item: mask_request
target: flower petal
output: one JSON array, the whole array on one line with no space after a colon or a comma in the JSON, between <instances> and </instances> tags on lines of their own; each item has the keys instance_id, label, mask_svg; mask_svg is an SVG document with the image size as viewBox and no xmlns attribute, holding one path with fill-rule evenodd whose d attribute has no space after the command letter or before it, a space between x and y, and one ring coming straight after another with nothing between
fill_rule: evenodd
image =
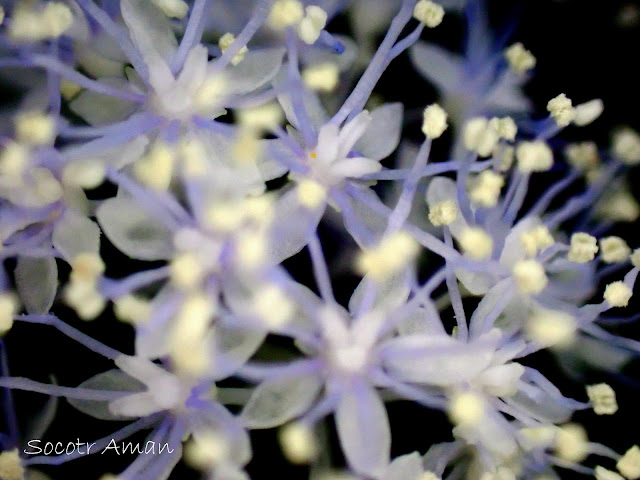
<instances>
[{"instance_id":1,"label":"flower petal","mask_svg":"<svg viewBox=\"0 0 640 480\"><path fill-rule=\"evenodd\" d=\"M302 93L304 108L310 120L312 126L316 132L329 121L329 117L317 94L311 90L305 89ZM292 104L290 95L286 94L279 94L277 98L285 114L287 121L296 128L299 129L300 125ZM276 78L273 83L276 89L284 89L287 80L287 76L281 73Z\"/></svg>"},{"instance_id":2,"label":"flower petal","mask_svg":"<svg viewBox=\"0 0 640 480\"><path fill-rule=\"evenodd\" d=\"M95 390L133 392L144 392L146 387L142 383L118 369L114 369L96 375L79 385L80 388ZM109 407L109 402L105 401L92 401L68 398L68 401L73 407L90 416L103 420L122 420L130 418L130 416L112 412Z\"/></svg>"},{"instance_id":3,"label":"flower petal","mask_svg":"<svg viewBox=\"0 0 640 480\"><path fill-rule=\"evenodd\" d=\"M405 270L377 284L375 298L372 304L372 309L380 309L384 311L389 311L398 307L408 299L410 291L409 284L409 272ZM366 276L358 285L354 291L349 301L348 307L351 314L354 315L358 311L367 288L367 284L369 280Z\"/></svg>"},{"instance_id":4,"label":"flower petal","mask_svg":"<svg viewBox=\"0 0 640 480\"><path fill-rule=\"evenodd\" d=\"M362 382L354 385L343 393L335 414L336 425L342 449L351 468L358 473L375 477L381 475L385 470L389 460L391 440L389 423L387 413L383 403L375 389L368 384Z\"/></svg>"},{"instance_id":5,"label":"flower petal","mask_svg":"<svg viewBox=\"0 0 640 480\"><path fill-rule=\"evenodd\" d=\"M384 353L383 362L388 371L400 380L439 386L448 386L473 379L490 364L494 350L492 342L479 341L472 344L461 343L446 335L411 335L402 337L396 337L383 343Z\"/></svg>"},{"instance_id":6,"label":"flower petal","mask_svg":"<svg viewBox=\"0 0 640 480\"><path fill-rule=\"evenodd\" d=\"M252 395L242 413L245 425L250 428L272 428L283 424L299 416L308 410L318 395L323 385L322 381L318 376L310 375L309 376L297 377L270 381L268 380L259 385Z\"/></svg>"},{"instance_id":7,"label":"flower petal","mask_svg":"<svg viewBox=\"0 0 640 480\"><path fill-rule=\"evenodd\" d=\"M372 121L372 116L368 111L364 110L356 116L342 127L340 131L338 141L339 147L338 154L338 158L344 158L350 153L358 140L362 137Z\"/></svg>"},{"instance_id":8,"label":"flower petal","mask_svg":"<svg viewBox=\"0 0 640 480\"><path fill-rule=\"evenodd\" d=\"M301 207L296 189L294 188L285 193L277 202L276 207L278 214L272 225L273 234L269 247L269 255L273 263L279 263L299 252L307 245L310 232L315 230L324 212L325 208L318 208L312 211L306 210Z\"/></svg>"},{"instance_id":9,"label":"flower petal","mask_svg":"<svg viewBox=\"0 0 640 480\"><path fill-rule=\"evenodd\" d=\"M357 142L354 149L361 155L370 159L378 161L390 155L398 146L400 139L403 116L403 105L400 103L391 103L377 108L371 112L371 121L364 133Z\"/></svg>"},{"instance_id":10,"label":"flower petal","mask_svg":"<svg viewBox=\"0 0 640 480\"><path fill-rule=\"evenodd\" d=\"M421 456L418 452L413 452L413 453L400 456L395 458L388 467L383 477L383 480L417 480L421 478L424 472L424 470Z\"/></svg>"},{"instance_id":11,"label":"flower petal","mask_svg":"<svg viewBox=\"0 0 640 480\"><path fill-rule=\"evenodd\" d=\"M213 349L216 358L213 362L214 368L214 377L222 379L231 375L246 363L262 344L266 336L266 332L230 329L220 326L216 326L214 337L215 345Z\"/></svg>"},{"instance_id":12,"label":"flower petal","mask_svg":"<svg viewBox=\"0 0 640 480\"><path fill-rule=\"evenodd\" d=\"M284 49L280 48L267 48L258 50L249 50L245 55L244 59L238 65L228 67L225 71L230 87L235 94L243 94L251 92L261 87L274 78L281 66L284 53Z\"/></svg>"},{"instance_id":13,"label":"flower petal","mask_svg":"<svg viewBox=\"0 0 640 480\"><path fill-rule=\"evenodd\" d=\"M170 258L173 252L172 233L162 224L150 216L132 200L124 197L117 197L104 201L97 210L96 215L99 223L108 239L121 251L131 258L141 260L158 260Z\"/></svg>"},{"instance_id":14,"label":"flower petal","mask_svg":"<svg viewBox=\"0 0 640 480\"><path fill-rule=\"evenodd\" d=\"M87 90L83 90L69 103L69 108L88 123L94 126L100 126L109 124L124 120L132 114L140 106L135 102L125 100ZM99 81L108 85L125 89L129 88L129 81L119 78L103 78Z\"/></svg>"},{"instance_id":15,"label":"flower petal","mask_svg":"<svg viewBox=\"0 0 640 480\"><path fill-rule=\"evenodd\" d=\"M463 58L436 45L421 42L417 42L410 50L410 57L417 70L440 90L444 92L448 92L453 90L459 85L460 79L464 78L463 71Z\"/></svg>"},{"instance_id":16,"label":"flower petal","mask_svg":"<svg viewBox=\"0 0 640 480\"><path fill-rule=\"evenodd\" d=\"M149 69L149 81L156 90L164 89L173 82L174 78L168 64L177 49L177 42L168 19L153 3L147 0L121 0L121 10L122 16L129 30L131 39L141 54Z\"/></svg>"},{"instance_id":17,"label":"flower petal","mask_svg":"<svg viewBox=\"0 0 640 480\"><path fill-rule=\"evenodd\" d=\"M55 224L52 236L53 245L67 262L71 262L78 254L85 253L89 253L98 254L100 243L100 229L96 223L71 209L66 209L62 217Z\"/></svg>"},{"instance_id":18,"label":"flower petal","mask_svg":"<svg viewBox=\"0 0 640 480\"><path fill-rule=\"evenodd\" d=\"M54 258L40 258L20 257L17 261L15 272L16 287L22 303L29 314L43 314L48 313L52 305L56 295L58 285L57 266Z\"/></svg>"},{"instance_id":19,"label":"flower petal","mask_svg":"<svg viewBox=\"0 0 640 480\"><path fill-rule=\"evenodd\" d=\"M352 158L344 158L335 162L331 168L331 173L339 177L352 178L359 178L365 175L378 172L382 168L379 162L363 157L354 157Z\"/></svg>"}]
</instances>

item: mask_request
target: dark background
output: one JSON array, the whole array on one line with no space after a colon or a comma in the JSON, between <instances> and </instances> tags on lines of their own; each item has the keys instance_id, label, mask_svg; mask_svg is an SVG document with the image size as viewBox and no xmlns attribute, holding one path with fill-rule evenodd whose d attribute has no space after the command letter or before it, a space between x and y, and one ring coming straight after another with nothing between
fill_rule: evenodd
<instances>
[{"instance_id":1,"label":"dark background","mask_svg":"<svg viewBox=\"0 0 640 480\"><path fill-rule=\"evenodd\" d=\"M492 0L487 3L492 24L498 30L519 21L512 37L513 41L520 41L536 55L538 61L534 78L527 84L526 91L533 100L539 116L545 116L546 101L564 91L576 104L598 97L604 99L605 113L593 126L581 129L570 128L562 134L564 138L579 140L596 140L602 146L608 145L611 129L624 123L640 129L637 67L640 42L640 3L631 1L553 0L508 1ZM6 339L12 375L47 382L52 374L60 385L75 386L95 374L113 368L110 362L90 352L49 327L17 323ZM624 375L614 379L595 371L585 378L586 383L608 381L618 393L619 411L615 416L598 417L588 410L573 417L586 424L591 438L604 443L622 453L638 440L635 413L638 403L638 386L627 378L639 379L637 363L625 368ZM393 437L392 454L396 456L417 450L423 454L432 443L451 440L451 428L443 414L427 410L408 402L393 402L388 405ZM416 74L405 53L393 63L376 90L387 101L403 101L408 110L420 108L437 100L436 91ZM121 428L123 424L96 421L80 414L61 399L56 420L43 440L60 441L93 441ZM274 431L257 431L252 433L254 456L248 470L252 478L307 478L307 468L289 466L280 454ZM111 319L109 309L97 322L87 323L77 320L69 309L57 303L52 312L84 332L125 353L133 353L132 329ZM104 473L122 471L132 459L110 454L77 460L59 467L40 469L55 478L98 478ZM550 355L543 353L527 359L569 396L585 400L584 384L563 377ZM153 265L143 262L132 262L117 252L104 238L103 252L109 276L118 277ZM428 31L428 39L456 50L460 45L462 20L450 15L438 29ZM14 398L22 430L43 407L46 396L16 391ZM329 227L322 227L321 233L329 259L338 258L345 246ZM340 273L334 278L337 297L346 302L358 281L356 276ZM296 277L309 283L309 262L305 252L286 262ZM632 248L636 247L637 226L624 226L615 231L627 238ZM338 17L327 29L334 32L346 30L346 20ZM190 478L196 474L180 465L171 478ZM638 199L638 172L631 171L629 178ZM630 327L619 332L639 339L638 328ZM417 135L420 125L408 123L408 135ZM624 313L637 313L640 302L634 302ZM63 278L68 274L68 267L58 264ZM336 440L334 451L337 464L341 462ZM572 473L561 472L562 478L574 478ZM114 193L104 189L95 196ZM332 420L326 423L332 429Z\"/></svg>"}]
</instances>

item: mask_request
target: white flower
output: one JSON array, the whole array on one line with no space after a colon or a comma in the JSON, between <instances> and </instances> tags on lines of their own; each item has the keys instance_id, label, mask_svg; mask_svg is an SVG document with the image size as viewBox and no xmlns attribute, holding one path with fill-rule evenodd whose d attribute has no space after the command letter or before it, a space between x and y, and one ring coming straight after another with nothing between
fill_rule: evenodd
<instances>
[{"instance_id":1,"label":"white flower","mask_svg":"<svg viewBox=\"0 0 640 480\"><path fill-rule=\"evenodd\" d=\"M330 187L338 184L347 178L358 178L364 175L378 171L382 168L379 162L364 157L348 156L360 138L364 135L371 120L371 116L368 111L363 111L341 128L334 124L328 123L320 128L316 147L308 153L308 163L310 170L309 177L315 179L319 184Z\"/></svg>"}]
</instances>

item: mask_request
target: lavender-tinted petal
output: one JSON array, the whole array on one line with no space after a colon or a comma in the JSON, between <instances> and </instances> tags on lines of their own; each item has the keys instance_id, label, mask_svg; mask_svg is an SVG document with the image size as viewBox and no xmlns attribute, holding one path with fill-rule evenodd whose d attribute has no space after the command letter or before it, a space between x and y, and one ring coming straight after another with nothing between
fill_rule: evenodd
<instances>
[{"instance_id":1,"label":"lavender-tinted petal","mask_svg":"<svg viewBox=\"0 0 640 480\"><path fill-rule=\"evenodd\" d=\"M391 103L377 108L371 112L371 121L365 132L355 145L354 150L358 152L364 157L378 161L387 157L395 150L399 143L403 118L403 105L400 103Z\"/></svg>"},{"instance_id":2,"label":"lavender-tinted petal","mask_svg":"<svg viewBox=\"0 0 640 480\"><path fill-rule=\"evenodd\" d=\"M269 257L274 263L278 263L292 256L300 251L307 245L309 236L316 228L324 212L324 208L317 208L311 211L304 209L299 203L297 191L294 187L277 200L276 207L277 215L272 225L272 239L269 246Z\"/></svg>"},{"instance_id":3,"label":"lavender-tinted petal","mask_svg":"<svg viewBox=\"0 0 640 480\"><path fill-rule=\"evenodd\" d=\"M174 80L168 64L177 49L177 43L168 19L153 3L146 0L121 0L121 6L122 16L129 30L131 39L141 54L149 70L149 81L157 90L167 86Z\"/></svg>"},{"instance_id":4,"label":"lavender-tinted petal","mask_svg":"<svg viewBox=\"0 0 640 480\"><path fill-rule=\"evenodd\" d=\"M344 392L335 412L336 425L343 451L349 464L353 470L364 475L377 476L382 474L386 468L389 460L391 440L389 422L386 410L382 401L374 388L364 382L358 383Z\"/></svg>"},{"instance_id":5,"label":"lavender-tinted petal","mask_svg":"<svg viewBox=\"0 0 640 480\"><path fill-rule=\"evenodd\" d=\"M283 424L301 415L308 410L318 395L323 385L322 379L314 375L308 375L270 381L268 380L259 385L252 395L242 413L242 417L246 426L250 428L272 428Z\"/></svg>"},{"instance_id":6,"label":"lavender-tinted petal","mask_svg":"<svg viewBox=\"0 0 640 480\"><path fill-rule=\"evenodd\" d=\"M284 54L284 49L280 48L270 48L257 51L250 51L246 53L244 59L238 65L229 67L225 72L233 93L240 94L251 92L263 86L275 77L281 67Z\"/></svg>"},{"instance_id":7,"label":"lavender-tinted petal","mask_svg":"<svg viewBox=\"0 0 640 480\"><path fill-rule=\"evenodd\" d=\"M127 392L143 392L145 388L144 384L118 369L114 369L96 375L82 383L79 387L94 390L120 391ZM131 417L127 415L122 415L112 412L109 407L109 402L105 401L92 401L76 399L68 399L68 401L73 407L86 414L102 420L123 420Z\"/></svg>"},{"instance_id":8,"label":"lavender-tinted petal","mask_svg":"<svg viewBox=\"0 0 640 480\"><path fill-rule=\"evenodd\" d=\"M459 84L460 80L464 78L463 67L463 61L461 57L436 45L423 42L419 42L410 49L410 56L413 63L417 70L430 81L434 83L437 88L445 92L455 89Z\"/></svg>"}]
</instances>

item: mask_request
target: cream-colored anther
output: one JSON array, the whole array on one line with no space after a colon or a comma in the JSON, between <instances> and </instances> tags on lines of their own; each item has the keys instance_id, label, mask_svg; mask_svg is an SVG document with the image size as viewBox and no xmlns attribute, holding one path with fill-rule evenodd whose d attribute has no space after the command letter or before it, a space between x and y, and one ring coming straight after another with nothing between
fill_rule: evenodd
<instances>
[{"instance_id":1,"label":"cream-colored anther","mask_svg":"<svg viewBox=\"0 0 640 480\"><path fill-rule=\"evenodd\" d=\"M543 346L564 348L570 345L575 340L577 325L574 317L564 312L544 309L540 309L533 313L526 323L525 330L527 338Z\"/></svg>"},{"instance_id":2,"label":"cream-colored anther","mask_svg":"<svg viewBox=\"0 0 640 480\"><path fill-rule=\"evenodd\" d=\"M456 203L452 200L444 200L435 204L430 207L428 217L431 223L436 227L445 225L449 225L457 219L458 215L458 208Z\"/></svg>"},{"instance_id":3,"label":"cream-colored anther","mask_svg":"<svg viewBox=\"0 0 640 480\"><path fill-rule=\"evenodd\" d=\"M493 238L485 231L478 227L467 227L462 231L460 236L458 239L460 246L466 255L475 260L482 260L487 258L491 255L493 248Z\"/></svg>"},{"instance_id":4,"label":"cream-colored anther","mask_svg":"<svg viewBox=\"0 0 640 480\"><path fill-rule=\"evenodd\" d=\"M534 256L548 248L554 244L554 239L547 227L543 225L539 225L521 234L520 241L527 255Z\"/></svg>"},{"instance_id":5,"label":"cream-colored anther","mask_svg":"<svg viewBox=\"0 0 640 480\"><path fill-rule=\"evenodd\" d=\"M613 154L617 157L624 163L630 165L635 165L640 163L640 135L634 130L628 127L624 127L615 133L613 139Z\"/></svg>"},{"instance_id":6,"label":"cream-colored anther","mask_svg":"<svg viewBox=\"0 0 640 480\"><path fill-rule=\"evenodd\" d=\"M615 236L600 239L600 248L602 260L607 263L622 263L628 260L631 253L631 250L627 244L622 238Z\"/></svg>"},{"instance_id":7,"label":"cream-colored anther","mask_svg":"<svg viewBox=\"0 0 640 480\"><path fill-rule=\"evenodd\" d=\"M522 74L534 68L536 64L536 59L530 51L525 49L522 43L518 42L510 46L505 52L505 57L509 65L513 71L519 74Z\"/></svg>"},{"instance_id":8,"label":"cream-colored anther","mask_svg":"<svg viewBox=\"0 0 640 480\"><path fill-rule=\"evenodd\" d=\"M221 36L218 42L219 47L223 53L232 45L236 38L232 33L228 32ZM231 61L231 65L238 65L244 59L245 55L248 51L248 48L245 44L234 56Z\"/></svg>"},{"instance_id":9,"label":"cream-colored anther","mask_svg":"<svg viewBox=\"0 0 640 480\"><path fill-rule=\"evenodd\" d=\"M617 463L616 467L621 474L628 480L636 480L640 478L640 447L634 445L623 455Z\"/></svg>"},{"instance_id":10,"label":"cream-colored anther","mask_svg":"<svg viewBox=\"0 0 640 480\"><path fill-rule=\"evenodd\" d=\"M553 165L553 152L546 142L542 141L523 141L518 144L516 148L516 155L519 170L524 173L528 173L546 171L550 170Z\"/></svg>"},{"instance_id":11,"label":"cream-colored anther","mask_svg":"<svg viewBox=\"0 0 640 480\"><path fill-rule=\"evenodd\" d=\"M469 193L470 199L476 204L483 207L493 207L497 204L500 194L500 192L505 183L503 176L490 170L485 170L477 176Z\"/></svg>"},{"instance_id":12,"label":"cream-colored anther","mask_svg":"<svg viewBox=\"0 0 640 480\"><path fill-rule=\"evenodd\" d=\"M430 0L419 0L414 8L413 17L430 28L434 28L441 24L443 20L445 12L442 6Z\"/></svg>"},{"instance_id":13,"label":"cream-colored anther","mask_svg":"<svg viewBox=\"0 0 640 480\"><path fill-rule=\"evenodd\" d=\"M423 117L422 131L426 137L432 139L439 138L448 127L447 118L447 114L445 110L437 104L430 105L424 110Z\"/></svg>"},{"instance_id":14,"label":"cream-colored anther","mask_svg":"<svg viewBox=\"0 0 640 480\"><path fill-rule=\"evenodd\" d=\"M479 395L472 392L466 391L454 394L449 402L448 411L449 416L454 424L462 426L475 426L480 422L485 414L486 405L484 399Z\"/></svg>"},{"instance_id":15,"label":"cream-colored anther","mask_svg":"<svg viewBox=\"0 0 640 480\"><path fill-rule=\"evenodd\" d=\"M510 142L514 141L517 134L518 129L516 124L514 120L510 117L504 117L500 118L494 117L490 120L489 125L496 130L500 138Z\"/></svg>"},{"instance_id":16,"label":"cream-colored anther","mask_svg":"<svg viewBox=\"0 0 640 480\"><path fill-rule=\"evenodd\" d=\"M587 141L588 142L571 143L565 148L564 153L570 165L582 172L585 172L597 167L600 163L600 159L597 146L595 142Z\"/></svg>"},{"instance_id":17,"label":"cream-colored anther","mask_svg":"<svg viewBox=\"0 0 640 480\"><path fill-rule=\"evenodd\" d=\"M272 6L267 21L268 25L275 30L282 30L288 27L298 25L304 17L304 11L302 3L297 0L277 0Z\"/></svg>"},{"instance_id":18,"label":"cream-colored anther","mask_svg":"<svg viewBox=\"0 0 640 480\"><path fill-rule=\"evenodd\" d=\"M601 466L596 466L594 470L594 475L597 480L624 480L624 477L615 472L608 470Z\"/></svg>"},{"instance_id":19,"label":"cream-colored anther","mask_svg":"<svg viewBox=\"0 0 640 480\"><path fill-rule=\"evenodd\" d=\"M420 250L419 245L410 235L405 232L396 232L383 238L379 244L372 248L362 252L358 258L357 263L358 270L365 275L369 275L376 280L383 280L400 271L412 261L416 257Z\"/></svg>"},{"instance_id":20,"label":"cream-colored anther","mask_svg":"<svg viewBox=\"0 0 640 480\"><path fill-rule=\"evenodd\" d=\"M477 152L479 156L484 157L491 155L499 140L499 135L496 129L492 126L487 118L481 117L476 117L468 121L464 129L464 145L468 150Z\"/></svg>"},{"instance_id":21,"label":"cream-colored anther","mask_svg":"<svg viewBox=\"0 0 640 480\"><path fill-rule=\"evenodd\" d=\"M571 423L559 427L556 433L554 447L557 455L564 460L578 463L585 459L589 451L587 434L583 427L577 424Z\"/></svg>"},{"instance_id":22,"label":"cream-colored anther","mask_svg":"<svg viewBox=\"0 0 640 480\"><path fill-rule=\"evenodd\" d=\"M319 37L327 22L328 16L327 12L318 6L314 5L310 5L305 8L305 15L300 22L297 27L298 34L301 40L307 44L311 45L315 43Z\"/></svg>"},{"instance_id":23,"label":"cream-colored anther","mask_svg":"<svg viewBox=\"0 0 640 480\"><path fill-rule=\"evenodd\" d=\"M598 415L611 415L617 412L618 406L616 399L616 395L613 389L607 383L601 383L599 384L591 385L586 388L589 399L593 407L594 412Z\"/></svg>"},{"instance_id":24,"label":"cream-colored anther","mask_svg":"<svg viewBox=\"0 0 640 480\"><path fill-rule=\"evenodd\" d=\"M327 62L308 66L302 73L302 79L306 86L314 90L327 93L335 90L339 82L339 71L337 66L335 63Z\"/></svg>"},{"instance_id":25,"label":"cream-colored anther","mask_svg":"<svg viewBox=\"0 0 640 480\"><path fill-rule=\"evenodd\" d=\"M278 437L284 455L291 463L298 464L304 464L309 463L315 459L319 452L317 440L310 426L299 423L291 423L281 428Z\"/></svg>"},{"instance_id":26,"label":"cream-colored anther","mask_svg":"<svg viewBox=\"0 0 640 480\"><path fill-rule=\"evenodd\" d=\"M151 0L153 4L161 10L167 17L172 18L176 18L181 19L186 17L189 9L189 5L183 0Z\"/></svg>"},{"instance_id":27,"label":"cream-colored anther","mask_svg":"<svg viewBox=\"0 0 640 480\"><path fill-rule=\"evenodd\" d=\"M549 101L547 105L547 109L550 113L550 115L556 122L558 126L565 127L571 123L575 117L575 110L572 105L572 101L563 93Z\"/></svg>"},{"instance_id":28,"label":"cream-colored anther","mask_svg":"<svg viewBox=\"0 0 640 480\"><path fill-rule=\"evenodd\" d=\"M526 294L536 294L541 292L546 287L548 280L543 265L535 260L532 259L528 260L521 260L516 263L513 268L513 275L517 286L520 292Z\"/></svg>"},{"instance_id":29,"label":"cream-colored anther","mask_svg":"<svg viewBox=\"0 0 640 480\"><path fill-rule=\"evenodd\" d=\"M570 247L568 255L568 259L573 262L582 263L586 263L593 260L599 249L596 238L586 233L580 232L572 234Z\"/></svg>"},{"instance_id":30,"label":"cream-colored anther","mask_svg":"<svg viewBox=\"0 0 640 480\"><path fill-rule=\"evenodd\" d=\"M8 332L12 327L14 322L13 318L18 309L18 304L16 296L12 293L8 292L2 292L0 295L0 336L1 336Z\"/></svg>"},{"instance_id":31,"label":"cream-colored anther","mask_svg":"<svg viewBox=\"0 0 640 480\"><path fill-rule=\"evenodd\" d=\"M633 294L632 290L622 281L617 281L611 283L606 286L604 294L604 299L613 307L626 307Z\"/></svg>"},{"instance_id":32,"label":"cream-colored anther","mask_svg":"<svg viewBox=\"0 0 640 480\"><path fill-rule=\"evenodd\" d=\"M0 477L4 480L23 480L26 472L21 460L18 449L3 451L0 455Z\"/></svg>"}]
</instances>

